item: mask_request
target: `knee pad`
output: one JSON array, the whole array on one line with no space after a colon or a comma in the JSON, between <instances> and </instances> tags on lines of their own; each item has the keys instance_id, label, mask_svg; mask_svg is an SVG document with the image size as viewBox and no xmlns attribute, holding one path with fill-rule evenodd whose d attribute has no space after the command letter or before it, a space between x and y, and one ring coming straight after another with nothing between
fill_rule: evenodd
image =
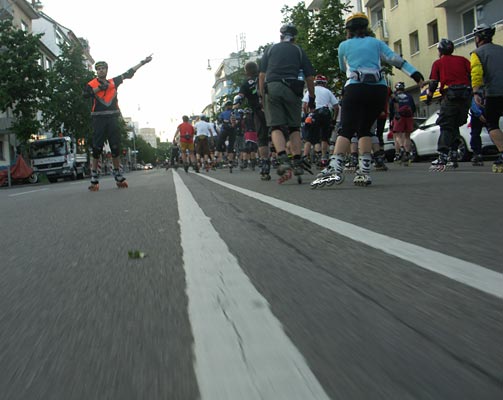
<instances>
[{"instance_id":1,"label":"knee pad","mask_svg":"<svg viewBox=\"0 0 503 400\"><path fill-rule=\"evenodd\" d=\"M99 159L103 151L103 149L98 147L93 147L92 150L92 155L94 159Z\"/></svg>"}]
</instances>

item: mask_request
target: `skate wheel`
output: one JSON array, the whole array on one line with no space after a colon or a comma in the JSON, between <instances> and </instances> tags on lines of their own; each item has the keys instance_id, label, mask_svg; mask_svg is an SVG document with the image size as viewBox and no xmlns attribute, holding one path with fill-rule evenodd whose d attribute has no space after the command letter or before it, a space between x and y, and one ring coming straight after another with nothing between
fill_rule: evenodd
<instances>
[{"instance_id":1,"label":"skate wheel","mask_svg":"<svg viewBox=\"0 0 503 400\"><path fill-rule=\"evenodd\" d=\"M315 181L314 181L310 183L310 189L314 190L314 189L318 188L318 183Z\"/></svg>"}]
</instances>

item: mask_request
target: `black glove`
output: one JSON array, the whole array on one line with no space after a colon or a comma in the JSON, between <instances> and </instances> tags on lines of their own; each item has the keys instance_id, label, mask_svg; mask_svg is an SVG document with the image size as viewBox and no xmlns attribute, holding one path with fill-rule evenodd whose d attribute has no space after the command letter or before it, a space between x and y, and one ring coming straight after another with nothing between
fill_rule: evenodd
<instances>
[{"instance_id":1,"label":"black glove","mask_svg":"<svg viewBox=\"0 0 503 400\"><path fill-rule=\"evenodd\" d=\"M100 90L105 91L109 87L109 83L108 81L104 81L100 80L100 85L98 86Z\"/></svg>"},{"instance_id":2,"label":"black glove","mask_svg":"<svg viewBox=\"0 0 503 400\"><path fill-rule=\"evenodd\" d=\"M308 105L309 109L314 109L316 108L315 97L313 96L314 97L309 96L309 98Z\"/></svg>"},{"instance_id":3,"label":"black glove","mask_svg":"<svg viewBox=\"0 0 503 400\"><path fill-rule=\"evenodd\" d=\"M418 70L411 75L412 80L413 78L415 82L418 83L421 81L424 81L424 77Z\"/></svg>"},{"instance_id":4,"label":"black glove","mask_svg":"<svg viewBox=\"0 0 503 400\"><path fill-rule=\"evenodd\" d=\"M148 63L152 60L152 56L149 56L147 57L139 63L141 63L141 65L144 65Z\"/></svg>"}]
</instances>

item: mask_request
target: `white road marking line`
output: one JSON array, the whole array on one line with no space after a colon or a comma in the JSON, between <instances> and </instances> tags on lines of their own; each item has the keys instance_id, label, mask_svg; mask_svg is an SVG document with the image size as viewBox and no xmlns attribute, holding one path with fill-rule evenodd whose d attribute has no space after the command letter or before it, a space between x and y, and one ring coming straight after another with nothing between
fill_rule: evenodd
<instances>
[{"instance_id":1,"label":"white road marking line","mask_svg":"<svg viewBox=\"0 0 503 400\"><path fill-rule=\"evenodd\" d=\"M329 398L306 363L303 357L284 332L281 324L271 312L267 301L255 288L210 222L185 185L177 172L173 171L180 220L181 240L189 303L189 316L194 337L195 369L202 400L259 400L263 399L286 400L328 400Z\"/></svg>"},{"instance_id":2,"label":"white road marking line","mask_svg":"<svg viewBox=\"0 0 503 400\"><path fill-rule=\"evenodd\" d=\"M258 200L331 230L336 233L392 255L419 266L425 269L442 275L481 291L503 299L503 274L497 272L476 264L431 250L366 229L281 200L277 199L230 184L205 175L201 174L199 176L222 186Z\"/></svg>"},{"instance_id":3,"label":"white road marking line","mask_svg":"<svg viewBox=\"0 0 503 400\"><path fill-rule=\"evenodd\" d=\"M8 195L8 197L14 197L37 192L49 190L47 188L43 188L43 189L32 190L30 191L17 193Z\"/></svg>"}]
</instances>

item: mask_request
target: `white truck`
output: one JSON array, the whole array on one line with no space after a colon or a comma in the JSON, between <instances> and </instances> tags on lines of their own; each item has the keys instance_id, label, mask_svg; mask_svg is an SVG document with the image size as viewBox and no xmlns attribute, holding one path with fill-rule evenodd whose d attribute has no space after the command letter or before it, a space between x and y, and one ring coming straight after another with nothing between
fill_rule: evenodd
<instances>
[{"instance_id":1,"label":"white truck","mask_svg":"<svg viewBox=\"0 0 503 400\"><path fill-rule=\"evenodd\" d=\"M30 143L30 155L32 167L35 173L46 175L50 183L54 183L60 178L69 178L73 180L84 178L88 169L88 157L84 150L79 150L76 142L67 136L36 140Z\"/></svg>"}]
</instances>

